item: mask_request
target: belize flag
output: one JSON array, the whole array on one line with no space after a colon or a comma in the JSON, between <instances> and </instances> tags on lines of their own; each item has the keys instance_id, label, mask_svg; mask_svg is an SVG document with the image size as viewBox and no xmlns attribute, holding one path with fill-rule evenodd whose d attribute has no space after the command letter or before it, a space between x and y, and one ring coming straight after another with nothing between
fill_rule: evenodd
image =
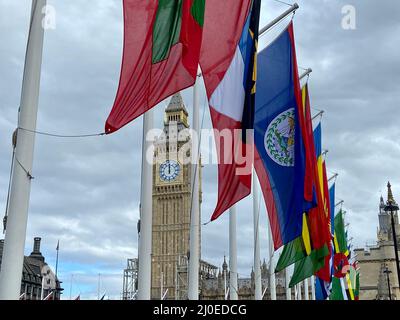
<instances>
[{"instance_id":1,"label":"belize flag","mask_svg":"<svg viewBox=\"0 0 400 320\"><path fill-rule=\"evenodd\" d=\"M300 236L302 232L303 213L312 207L311 201L305 201L306 149L302 125L303 113L301 92L298 71L295 48L293 26L292 21L285 31L271 44L258 54L258 76L254 125L255 153L254 165L261 185L268 212L274 243L276 249Z\"/></svg>"},{"instance_id":2,"label":"belize flag","mask_svg":"<svg viewBox=\"0 0 400 320\"><path fill-rule=\"evenodd\" d=\"M236 30L239 25L233 26L227 25L224 12L217 12L219 19L208 19L215 22L215 28L204 29L202 50L200 62L210 107L211 117L215 134L215 139L218 156L218 202L210 220L215 220L237 202L251 193L251 176L253 160L253 144L252 135L247 136L251 131L245 129L253 129L256 85L257 46L261 0L253 0L250 10L246 9L246 18L241 36L226 42L218 40L226 28ZM230 52L230 59L223 58ZM214 38L213 42L208 38ZM220 61L216 65L215 61ZM217 0L221 3L225 2Z\"/></svg>"}]
</instances>

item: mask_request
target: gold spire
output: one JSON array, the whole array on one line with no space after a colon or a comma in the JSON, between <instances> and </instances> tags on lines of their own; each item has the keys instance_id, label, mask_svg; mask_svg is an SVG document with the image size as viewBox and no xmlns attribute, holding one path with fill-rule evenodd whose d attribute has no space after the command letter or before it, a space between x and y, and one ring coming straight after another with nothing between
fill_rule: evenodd
<instances>
[{"instance_id":1,"label":"gold spire","mask_svg":"<svg viewBox=\"0 0 400 320\"><path fill-rule=\"evenodd\" d=\"M392 204L396 203L394 199L393 194L391 189L391 185L389 181L387 185L388 191L387 202L394 203Z\"/></svg>"}]
</instances>

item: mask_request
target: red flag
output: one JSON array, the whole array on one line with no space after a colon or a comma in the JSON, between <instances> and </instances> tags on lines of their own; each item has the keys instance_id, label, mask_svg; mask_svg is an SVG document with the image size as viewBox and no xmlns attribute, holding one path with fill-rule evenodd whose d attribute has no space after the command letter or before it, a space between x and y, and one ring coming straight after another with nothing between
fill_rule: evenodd
<instances>
[{"instance_id":1,"label":"red flag","mask_svg":"<svg viewBox=\"0 0 400 320\"><path fill-rule=\"evenodd\" d=\"M345 254L341 253L336 253L334 256L334 276L337 278L342 278L346 276L348 269L349 271L350 265L348 259Z\"/></svg>"},{"instance_id":2,"label":"red flag","mask_svg":"<svg viewBox=\"0 0 400 320\"><path fill-rule=\"evenodd\" d=\"M119 86L112 110L106 122L105 129L106 134L114 132L141 115L161 101L178 91L193 85L197 74L204 19L205 5L205 0L181 0L177 1L163 0L123 0L124 14L124 42L122 63Z\"/></svg>"},{"instance_id":3,"label":"red flag","mask_svg":"<svg viewBox=\"0 0 400 320\"><path fill-rule=\"evenodd\" d=\"M323 163L323 185L324 193L323 210L324 216L321 218L324 219L324 231L326 232L325 236L325 240L328 245L330 254L325 257L325 263L323 268L318 271L317 276L322 279L326 281L330 281L331 277L331 271L330 260L333 253L333 247L331 243L332 239L330 232L330 225L329 227L331 217L330 210L330 205L329 192L325 160Z\"/></svg>"},{"instance_id":4,"label":"red flag","mask_svg":"<svg viewBox=\"0 0 400 320\"><path fill-rule=\"evenodd\" d=\"M304 111L304 121L306 141L308 146L306 148L307 156L306 171L308 168L308 176L306 173L305 184L305 189L310 188L314 194L317 202L317 206L309 210L308 217L309 229L313 250L317 250L322 248L326 245L329 249L329 255L325 256L325 260L324 267L317 272L318 277L326 281L330 281L330 269L329 262L331 255L331 244L330 246L331 237L329 229L329 220L330 216L328 210L330 209L329 202L329 192L325 191L323 198L321 188L326 189L328 185L326 178L324 181L324 185L322 187L319 182L318 170L312 122L310 101L308 87L308 83L303 87L302 96Z\"/></svg>"},{"instance_id":5,"label":"red flag","mask_svg":"<svg viewBox=\"0 0 400 320\"><path fill-rule=\"evenodd\" d=\"M311 188L315 193L317 203L317 207L311 209L308 214L310 227L310 234L312 241L313 249L320 249L331 240L329 229L328 221L326 217L324 204L325 200L322 195L322 192L319 180L317 162L314 140L311 112L310 101L307 83L302 90L302 94L304 109L305 120L304 122L307 145L306 151L307 153L307 163L306 167L310 170L307 178L306 174L306 183L308 187L311 182ZM328 193L324 194L328 197ZM311 180L307 181L307 179Z\"/></svg>"},{"instance_id":6,"label":"red flag","mask_svg":"<svg viewBox=\"0 0 400 320\"><path fill-rule=\"evenodd\" d=\"M243 32L245 38L250 34L251 22L257 23L259 8L255 5L248 28L243 30L252 0L231 1L207 0L206 5L205 21L200 59L200 64L205 83L213 125L216 132L216 145L218 157L218 202L211 219L215 219L237 202L248 195L251 190L251 165L249 170L245 170L246 164L240 163L237 156L242 157L245 162L253 157L245 150L252 149L252 143L244 142L241 130L245 127L243 120L245 105L244 71L240 67L245 64L241 55L238 44ZM228 133L228 139L223 138L224 133ZM259 0L252 3L259 4ZM218 138L219 132L222 139Z\"/></svg>"}]
</instances>

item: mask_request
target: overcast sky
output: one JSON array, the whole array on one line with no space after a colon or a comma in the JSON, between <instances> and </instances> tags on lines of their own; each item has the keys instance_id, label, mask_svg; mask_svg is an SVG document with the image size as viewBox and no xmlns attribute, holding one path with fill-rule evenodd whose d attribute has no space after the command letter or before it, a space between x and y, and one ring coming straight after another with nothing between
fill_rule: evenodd
<instances>
[{"instance_id":1,"label":"overcast sky","mask_svg":"<svg viewBox=\"0 0 400 320\"><path fill-rule=\"evenodd\" d=\"M396 0L298 0L300 7L294 18L298 62L301 67L314 69L309 81L312 107L325 110L323 121L323 148L329 150L327 157L328 175L338 172L337 199L343 199L354 246L362 246L375 241L379 198L382 192L386 196L386 182L391 180L395 199L400 200L399 144L400 58L400 3ZM122 274L127 258L137 257L137 229L140 182L142 118L139 118L111 136L80 139L61 139L44 136L36 137L34 167L25 254L31 253L34 236L42 236L42 252L50 265L54 266L57 240L60 239L59 277L63 282L65 299L81 294L82 299L96 298L100 273L101 292L106 291L110 298L119 298L122 290ZM64 134L101 133L117 90L122 52L122 0L47 0L56 10L56 30L46 30L37 130ZM0 213L5 211L11 155L11 135L16 126L31 5L30 0L0 0ZM228 215L202 228L202 258L218 266L222 264L224 254L228 255ZM249 276L252 267L253 239L251 201L251 196L238 205L239 276ZM202 221L208 221L215 206L217 189L215 165L206 165L203 175ZM286 9L285 5L272 0L262 0L261 24L264 25ZM356 30L342 29L342 8L350 3L356 9ZM260 229L262 258L268 258L267 218L262 207ZM161 127L165 102L156 107L155 127ZM192 109L191 89L182 93L190 114ZM278 31L278 27L260 40L263 47ZM211 128L209 112L205 108L205 128ZM201 100L204 108L204 92Z\"/></svg>"}]
</instances>

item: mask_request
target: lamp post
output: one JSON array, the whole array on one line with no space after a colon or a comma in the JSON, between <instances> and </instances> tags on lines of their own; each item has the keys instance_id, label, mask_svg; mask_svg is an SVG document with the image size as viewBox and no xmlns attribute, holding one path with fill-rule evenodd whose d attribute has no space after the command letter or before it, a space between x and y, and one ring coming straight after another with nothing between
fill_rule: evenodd
<instances>
[{"instance_id":1,"label":"lamp post","mask_svg":"<svg viewBox=\"0 0 400 320\"><path fill-rule=\"evenodd\" d=\"M391 291L390 281L389 274L393 272L389 270L387 266L385 266L385 268L383 272L384 273L386 274L387 278L388 288L389 296L389 300L392 300Z\"/></svg>"},{"instance_id":2,"label":"lamp post","mask_svg":"<svg viewBox=\"0 0 400 320\"><path fill-rule=\"evenodd\" d=\"M395 211L399 210L399 206L391 199L389 198L385 207L385 211L389 211L391 216L391 223L393 239L395 253L396 267L397 271L398 283L400 286L400 273L399 258L398 254L397 237L395 227L394 219L394 215L393 211Z\"/></svg>"}]
</instances>

